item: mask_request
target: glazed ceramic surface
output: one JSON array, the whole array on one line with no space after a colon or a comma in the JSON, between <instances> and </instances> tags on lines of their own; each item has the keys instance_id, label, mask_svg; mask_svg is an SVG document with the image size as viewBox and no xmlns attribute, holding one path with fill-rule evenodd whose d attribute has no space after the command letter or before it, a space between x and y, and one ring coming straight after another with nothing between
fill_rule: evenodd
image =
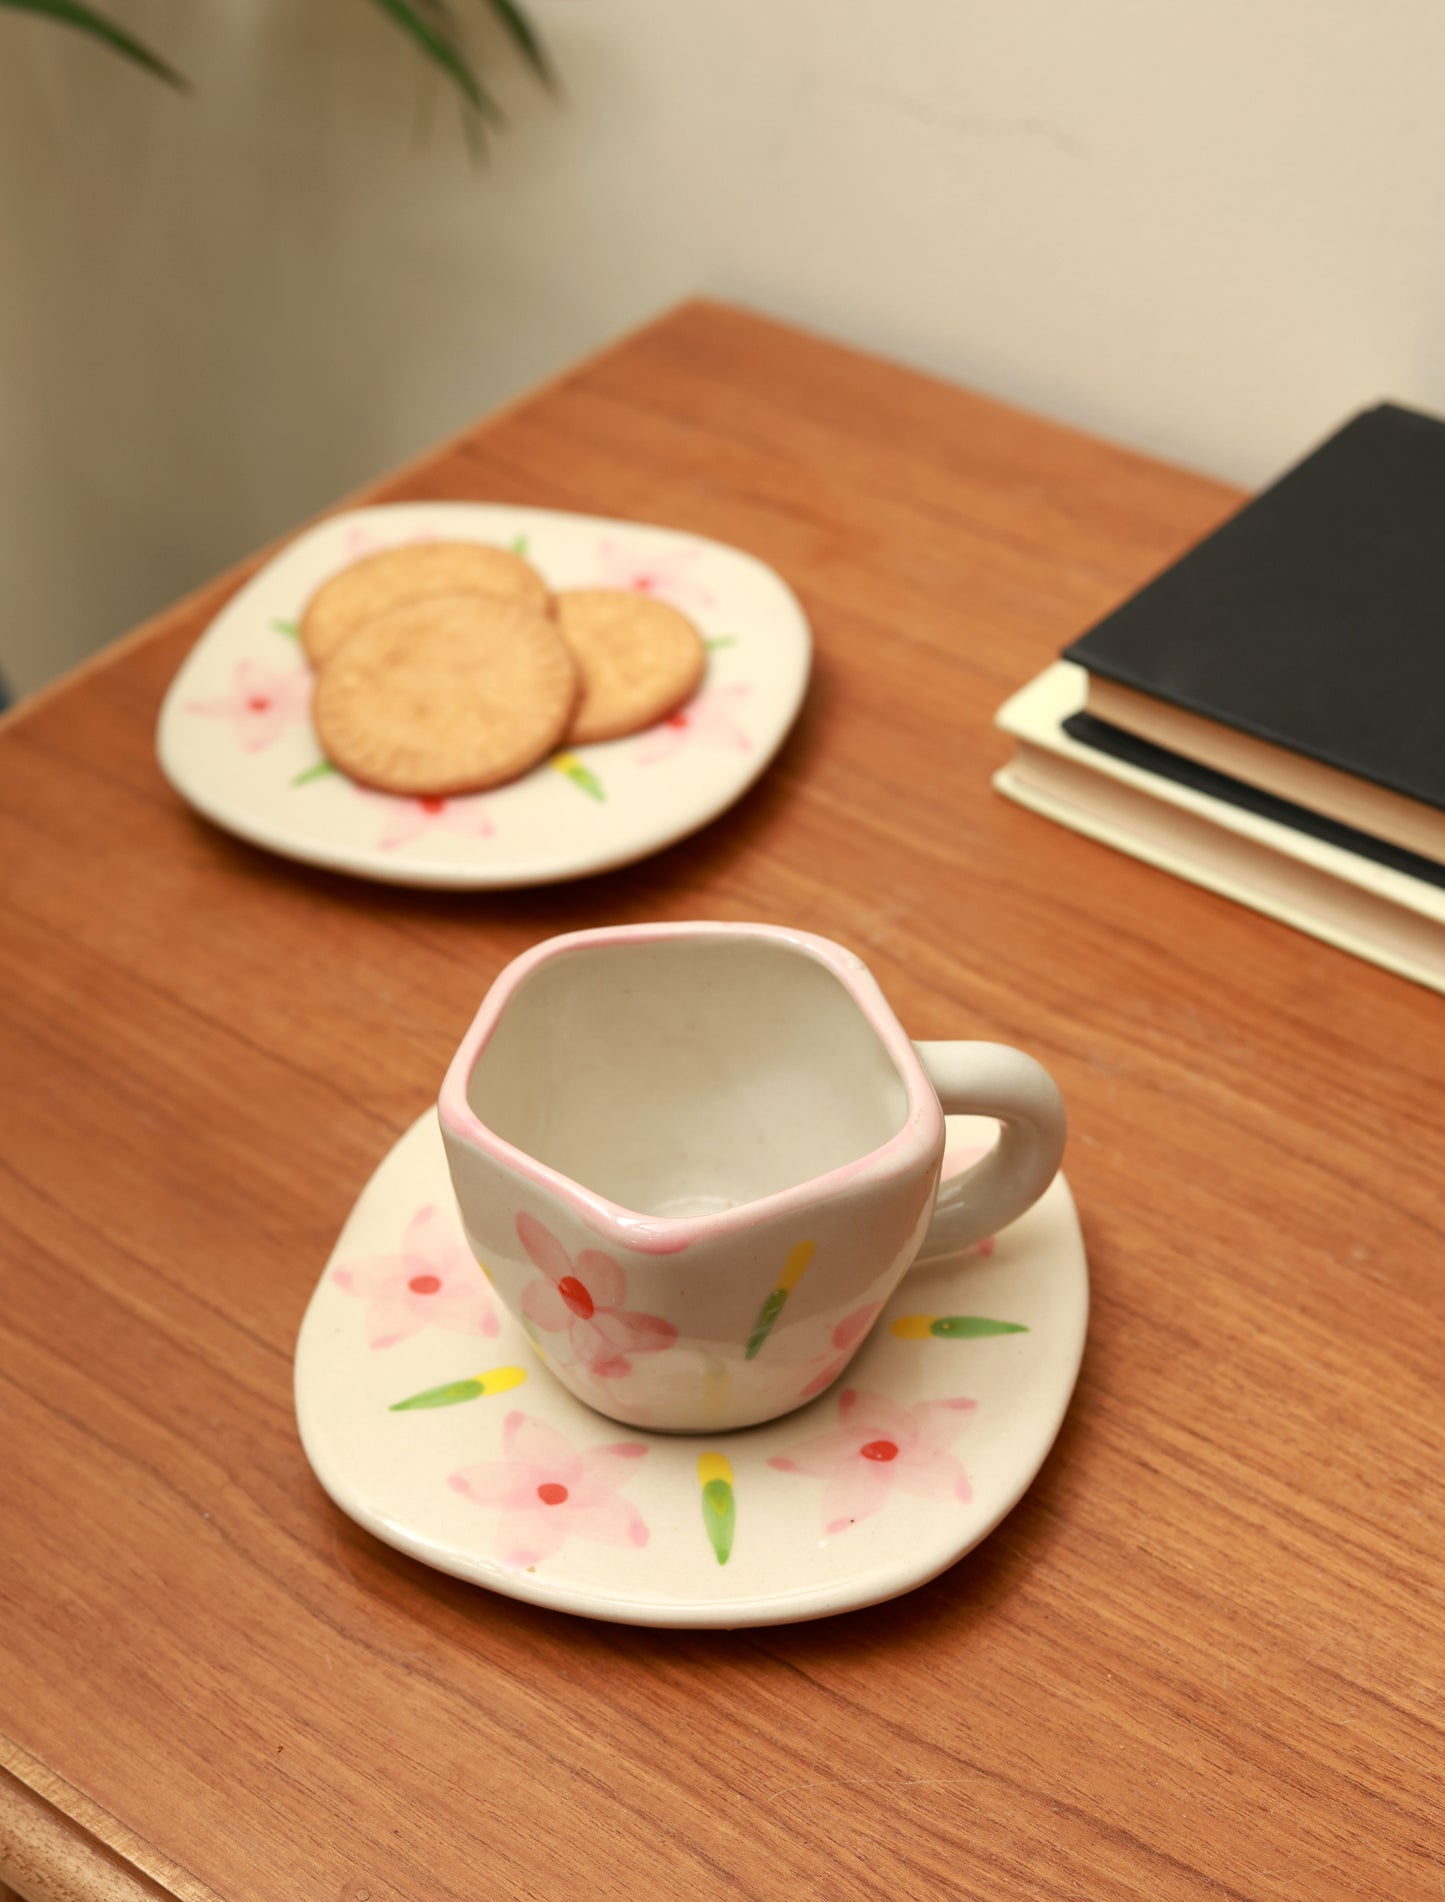
<instances>
[{"instance_id":1,"label":"glazed ceramic surface","mask_svg":"<svg viewBox=\"0 0 1445 1902\"><path fill-rule=\"evenodd\" d=\"M505 887L552 881L616 867L658 850L706 824L733 803L768 765L798 712L810 666L810 634L796 599L775 572L739 550L662 528L497 505L419 503L364 509L330 518L299 536L247 583L209 626L173 681L160 716L157 744L161 765L177 791L212 821L263 847L300 860L388 882L458 888ZM509 786L466 797L405 800L364 789L327 766L308 718L312 680L296 635L303 606L318 584L350 562L384 547L441 539L479 540L522 551L553 588L624 587L673 603L695 620L708 645L707 674L699 694L673 716L638 736L564 751Z\"/></svg>"},{"instance_id":2,"label":"glazed ceramic surface","mask_svg":"<svg viewBox=\"0 0 1445 1902\"><path fill-rule=\"evenodd\" d=\"M724 1431L756 1424L798 1406L839 1377L915 1256L968 1245L1015 1218L1047 1189L1063 1152L1064 1116L1055 1088L1033 1059L995 1044L911 1045L865 966L850 951L810 934L756 925L671 923L570 934L538 945L502 972L458 1051L441 1091L440 1118L465 1233L498 1295L572 1393L611 1418L652 1430ZM944 1144L944 1109L1004 1119L998 1146L934 1205Z\"/></svg>"},{"instance_id":3,"label":"glazed ceramic surface","mask_svg":"<svg viewBox=\"0 0 1445 1902\"><path fill-rule=\"evenodd\" d=\"M462 1234L434 1112L426 1114L395 1146L357 1201L310 1303L296 1350L296 1405L305 1452L335 1504L384 1541L439 1569L516 1598L603 1619L652 1625L737 1627L811 1619L888 1599L932 1578L982 1539L1024 1494L1052 1444L1076 1379L1087 1321L1087 1273L1078 1225L1063 1178L995 1243L918 1267L902 1282L843 1379L786 1419L736 1434L657 1435L613 1426L562 1389L479 1273ZM962 1166L993 1138L988 1123L950 1122L948 1171Z\"/></svg>"}]
</instances>

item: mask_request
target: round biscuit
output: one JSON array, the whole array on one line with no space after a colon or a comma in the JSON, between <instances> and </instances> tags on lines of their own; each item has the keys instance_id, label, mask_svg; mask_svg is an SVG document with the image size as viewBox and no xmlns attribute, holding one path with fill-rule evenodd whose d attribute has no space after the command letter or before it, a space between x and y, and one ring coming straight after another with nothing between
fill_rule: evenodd
<instances>
[{"instance_id":1,"label":"round biscuit","mask_svg":"<svg viewBox=\"0 0 1445 1902\"><path fill-rule=\"evenodd\" d=\"M636 592L617 590L574 590L553 598L558 624L578 666L583 686L567 739L574 744L620 737L654 724L687 700L700 685L707 662L702 636L688 618L672 606Z\"/></svg>"},{"instance_id":2,"label":"round biscuit","mask_svg":"<svg viewBox=\"0 0 1445 1902\"><path fill-rule=\"evenodd\" d=\"M312 704L313 721L323 752L352 778L384 791L408 796L437 796L485 789L515 778L545 757L566 734L578 690L576 667L552 619L531 606L479 594L456 594L410 601L371 621L350 636L319 673Z\"/></svg>"},{"instance_id":3,"label":"round biscuit","mask_svg":"<svg viewBox=\"0 0 1445 1902\"><path fill-rule=\"evenodd\" d=\"M549 611L550 595L541 575L518 555L501 548L471 542L411 543L367 556L331 576L309 598L299 623L302 645L312 665L319 668L362 625L408 600L467 592L517 599L541 612Z\"/></svg>"}]
</instances>

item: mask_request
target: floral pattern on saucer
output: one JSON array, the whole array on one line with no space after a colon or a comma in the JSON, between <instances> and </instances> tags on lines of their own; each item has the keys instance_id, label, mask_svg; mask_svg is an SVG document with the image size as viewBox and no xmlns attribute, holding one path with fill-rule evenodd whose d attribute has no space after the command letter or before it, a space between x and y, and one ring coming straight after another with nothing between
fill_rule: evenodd
<instances>
[{"instance_id":1,"label":"floral pattern on saucer","mask_svg":"<svg viewBox=\"0 0 1445 1902\"><path fill-rule=\"evenodd\" d=\"M500 1331L494 1300L466 1242L459 1236L456 1217L444 1214L435 1203L426 1203L410 1217L396 1252L346 1260L332 1270L332 1279L345 1293L368 1302L365 1330L371 1349L389 1349L427 1326L492 1338Z\"/></svg>"},{"instance_id":2,"label":"floral pattern on saucer","mask_svg":"<svg viewBox=\"0 0 1445 1902\"><path fill-rule=\"evenodd\" d=\"M476 1505L500 1512L495 1534L505 1565L512 1568L534 1566L555 1555L571 1537L611 1546L645 1547L650 1536L646 1522L622 1490L650 1449L638 1441L618 1441L578 1449L545 1422L515 1410L507 1415L502 1432L502 1458L454 1471L447 1480L450 1487Z\"/></svg>"},{"instance_id":3,"label":"floral pattern on saucer","mask_svg":"<svg viewBox=\"0 0 1445 1902\"><path fill-rule=\"evenodd\" d=\"M826 1481L821 1507L823 1530L830 1535L841 1533L878 1512L896 1490L932 1499L972 1500L972 1487L962 1464L948 1451L977 1402L964 1396L925 1402L910 1408L879 1394L848 1388L839 1397L837 1426L769 1459L768 1465L777 1471L811 1476Z\"/></svg>"},{"instance_id":4,"label":"floral pattern on saucer","mask_svg":"<svg viewBox=\"0 0 1445 1902\"><path fill-rule=\"evenodd\" d=\"M740 1433L706 1436L654 1434L616 1426L560 1388L519 1322L498 1306L464 1243L436 1118L430 1111L390 1150L361 1196L318 1283L297 1343L295 1400L304 1450L330 1498L374 1535L431 1565L510 1596L601 1619L670 1626L750 1626L817 1617L874 1603L921 1584L967 1553L1021 1497L1047 1454L1075 1381L1087 1318L1087 1270L1073 1206L1063 1179L993 1247L915 1268L880 1314L859 1309L836 1324L845 1336L867 1329L841 1392L832 1387L790 1416ZM626 1288L541 1243L540 1283L573 1320L560 1284L569 1276L625 1315ZM411 1280L456 1275L477 1299L468 1328L434 1325L441 1290L413 1289ZM807 1263L809 1285L826 1271L821 1258Z\"/></svg>"}]
</instances>

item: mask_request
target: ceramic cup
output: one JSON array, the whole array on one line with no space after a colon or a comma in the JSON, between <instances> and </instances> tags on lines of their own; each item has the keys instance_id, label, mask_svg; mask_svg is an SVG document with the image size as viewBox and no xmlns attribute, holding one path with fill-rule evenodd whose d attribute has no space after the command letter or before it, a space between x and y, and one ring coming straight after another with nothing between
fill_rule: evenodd
<instances>
[{"instance_id":1,"label":"ceramic cup","mask_svg":"<svg viewBox=\"0 0 1445 1902\"><path fill-rule=\"evenodd\" d=\"M683 923L586 931L545 941L507 966L491 989L446 1074L438 1111L465 1234L500 1297L525 1328L548 1368L580 1399L609 1417L649 1430L726 1431L777 1417L822 1391L842 1372L910 1263L963 1248L1013 1221L1046 1190L1060 1162L1066 1125L1060 1096L1044 1069L1019 1051L992 1043L910 1043L863 962L836 944L804 932L755 925ZM990 1154L938 1192L947 1111L998 1118L1002 1132Z\"/></svg>"}]
</instances>

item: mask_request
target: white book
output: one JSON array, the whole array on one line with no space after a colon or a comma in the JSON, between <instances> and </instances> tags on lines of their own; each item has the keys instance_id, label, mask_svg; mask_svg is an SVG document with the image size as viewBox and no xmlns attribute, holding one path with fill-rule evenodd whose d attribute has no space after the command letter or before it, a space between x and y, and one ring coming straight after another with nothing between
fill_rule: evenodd
<instances>
[{"instance_id":1,"label":"white book","mask_svg":"<svg viewBox=\"0 0 1445 1902\"><path fill-rule=\"evenodd\" d=\"M994 776L994 787L1018 803L1101 842L1235 900L1437 991L1445 992L1445 889L1076 742L1063 729L1063 722L1084 708L1088 674L1082 667L1061 660L1008 700L995 719L1016 741L1015 757Z\"/></svg>"}]
</instances>

